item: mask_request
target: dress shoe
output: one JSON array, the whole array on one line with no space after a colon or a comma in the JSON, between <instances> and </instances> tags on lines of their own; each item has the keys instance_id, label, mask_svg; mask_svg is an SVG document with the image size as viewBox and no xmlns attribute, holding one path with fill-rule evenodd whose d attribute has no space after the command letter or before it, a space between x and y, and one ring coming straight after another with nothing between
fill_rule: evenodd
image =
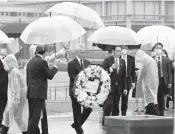
<instances>
[{"instance_id":1,"label":"dress shoe","mask_svg":"<svg viewBox=\"0 0 175 134\"><path fill-rule=\"evenodd\" d=\"M23 134L27 134L27 131L23 132L21 133Z\"/></svg>"},{"instance_id":2,"label":"dress shoe","mask_svg":"<svg viewBox=\"0 0 175 134\"><path fill-rule=\"evenodd\" d=\"M126 116L126 112L122 112L122 116Z\"/></svg>"},{"instance_id":3,"label":"dress shoe","mask_svg":"<svg viewBox=\"0 0 175 134\"><path fill-rule=\"evenodd\" d=\"M1 125L0 130L0 134L7 134L7 133L9 129L9 128L3 125Z\"/></svg>"},{"instance_id":4,"label":"dress shoe","mask_svg":"<svg viewBox=\"0 0 175 134\"><path fill-rule=\"evenodd\" d=\"M75 124L73 122L71 125L72 128L75 128Z\"/></svg>"}]
</instances>

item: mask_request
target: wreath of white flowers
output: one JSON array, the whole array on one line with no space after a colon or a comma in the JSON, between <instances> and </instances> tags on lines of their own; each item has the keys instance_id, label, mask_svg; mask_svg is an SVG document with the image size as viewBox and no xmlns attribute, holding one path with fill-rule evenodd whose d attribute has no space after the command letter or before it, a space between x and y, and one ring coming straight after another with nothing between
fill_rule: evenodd
<instances>
[{"instance_id":1,"label":"wreath of white flowers","mask_svg":"<svg viewBox=\"0 0 175 134\"><path fill-rule=\"evenodd\" d=\"M74 87L74 95L77 99L77 100L80 104L86 108L91 108L95 106L102 105L103 105L104 101L106 100L111 89L111 82L109 74L101 67L97 65L90 65L79 73L76 79L76 81ZM98 79L101 84L99 88L98 88L96 93L91 93L87 91L85 91L86 85L87 87L87 81L88 83L89 79Z\"/></svg>"}]
</instances>

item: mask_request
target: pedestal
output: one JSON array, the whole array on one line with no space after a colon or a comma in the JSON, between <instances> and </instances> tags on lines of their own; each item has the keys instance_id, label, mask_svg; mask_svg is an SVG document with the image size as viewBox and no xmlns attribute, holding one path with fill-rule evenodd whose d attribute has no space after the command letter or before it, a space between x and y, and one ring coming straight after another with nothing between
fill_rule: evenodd
<instances>
[{"instance_id":1,"label":"pedestal","mask_svg":"<svg viewBox=\"0 0 175 134\"><path fill-rule=\"evenodd\" d=\"M137 116L113 117L115 116L107 117L105 118L105 122L106 134L173 134L174 119L171 117L165 117L144 115Z\"/></svg>"}]
</instances>

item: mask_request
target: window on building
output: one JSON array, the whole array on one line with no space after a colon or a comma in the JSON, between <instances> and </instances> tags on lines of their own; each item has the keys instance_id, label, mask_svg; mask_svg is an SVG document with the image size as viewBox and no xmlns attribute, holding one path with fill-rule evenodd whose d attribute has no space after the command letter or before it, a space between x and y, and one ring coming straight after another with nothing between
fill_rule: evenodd
<instances>
[{"instance_id":1,"label":"window on building","mask_svg":"<svg viewBox=\"0 0 175 134\"><path fill-rule=\"evenodd\" d=\"M27 16L30 17L34 17L34 13L27 13Z\"/></svg>"},{"instance_id":2,"label":"window on building","mask_svg":"<svg viewBox=\"0 0 175 134\"><path fill-rule=\"evenodd\" d=\"M23 11L22 16L26 16L26 12L25 14Z\"/></svg>"},{"instance_id":3,"label":"window on building","mask_svg":"<svg viewBox=\"0 0 175 134\"><path fill-rule=\"evenodd\" d=\"M4 12L1 12L0 15L3 16L4 16Z\"/></svg>"},{"instance_id":4,"label":"window on building","mask_svg":"<svg viewBox=\"0 0 175 134\"><path fill-rule=\"evenodd\" d=\"M10 12L10 16L17 16L17 12Z\"/></svg>"},{"instance_id":5,"label":"window on building","mask_svg":"<svg viewBox=\"0 0 175 134\"><path fill-rule=\"evenodd\" d=\"M94 3L86 3L82 4L92 9L96 12L101 16L102 12L102 3L101 2L98 2Z\"/></svg>"},{"instance_id":6,"label":"window on building","mask_svg":"<svg viewBox=\"0 0 175 134\"><path fill-rule=\"evenodd\" d=\"M133 1L133 9L134 19L138 20L142 19L140 20L159 20L160 18L161 10L160 6L161 8L161 2L155 1L144 1L140 2L142 1L136 2L138 1Z\"/></svg>"},{"instance_id":7,"label":"window on building","mask_svg":"<svg viewBox=\"0 0 175 134\"><path fill-rule=\"evenodd\" d=\"M115 2L117 1L110 1L105 3L107 4L105 5L106 9L106 14L107 16L118 15L125 15L126 13L126 2L121 1Z\"/></svg>"},{"instance_id":8,"label":"window on building","mask_svg":"<svg viewBox=\"0 0 175 134\"><path fill-rule=\"evenodd\" d=\"M18 16L21 16L23 14L20 12L18 12Z\"/></svg>"},{"instance_id":9,"label":"window on building","mask_svg":"<svg viewBox=\"0 0 175 134\"><path fill-rule=\"evenodd\" d=\"M9 16L9 12L5 12L5 16Z\"/></svg>"},{"instance_id":10,"label":"window on building","mask_svg":"<svg viewBox=\"0 0 175 134\"><path fill-rule=\"evenodd\" d=\"M172 20L173 22L174 18L174 1L167 1L165 4L165 11L166 19L168 20Z\"/></svg>"}]
</instances>

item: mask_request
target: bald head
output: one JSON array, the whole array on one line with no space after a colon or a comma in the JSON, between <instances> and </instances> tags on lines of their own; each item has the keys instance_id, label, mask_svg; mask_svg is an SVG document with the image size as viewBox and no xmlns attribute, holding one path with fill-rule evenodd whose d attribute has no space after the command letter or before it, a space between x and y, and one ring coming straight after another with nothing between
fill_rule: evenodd
<instances>
[{"instance_id":1,"label":"bald head","mask_svg":"<svg viewBox=\"0 0 175 134\"><path fill-rule=\"evenodd\" d=\"M85 51L85 44L77 44L75 48L75 50L81 50Z\"/></svg>"},{"instance_id":2,"label":"bald head","mask_svg":"<svg viewBox=\"0 0 175 134\"><path fill-rule=\"evenodd\" d=\"M86 52L85 47L85 45L83 44L77 44L75 48L76 52L76 54L80 59L84 59L85 57Z\"/></svg>"},{"instance_id":3,"label":"bald head","mask_svg":"<svg viewBox=\"0 0 175 134\"><path fill-rule=\"evenodd\" d=\"M31 45L30 48L30 57L33 58L35 54L37 46L38 45Z\"/></svg>"}]
</instances>

